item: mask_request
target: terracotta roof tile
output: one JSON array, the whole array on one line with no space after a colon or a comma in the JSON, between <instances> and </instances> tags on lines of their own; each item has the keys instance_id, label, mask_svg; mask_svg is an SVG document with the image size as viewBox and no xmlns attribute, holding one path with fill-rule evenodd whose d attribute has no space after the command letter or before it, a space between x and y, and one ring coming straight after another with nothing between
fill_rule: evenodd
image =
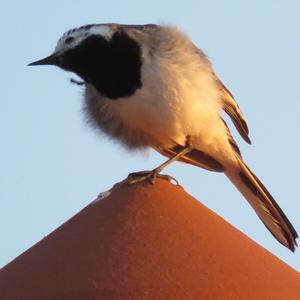
<instances>
[{"instance_id":1,"label":"terracotta roof tile","mask_svg":"<svg viewBox=\"0 0 300 300\"><path fill-rule=\"evenodd\" d=\"M116 185L109 196L88 206L48 236L0 270L0 300L56 300L60 299L85 300L89 299L130 300L153 299L157 300L222 299L281 299L300 299L300 278L298 273L244 235L221 218L186 193L181 187L173 185L163 180L158 180L154 187L146 183L134 185L130 187L120 184Z\"/></svg>"}]
</instances>

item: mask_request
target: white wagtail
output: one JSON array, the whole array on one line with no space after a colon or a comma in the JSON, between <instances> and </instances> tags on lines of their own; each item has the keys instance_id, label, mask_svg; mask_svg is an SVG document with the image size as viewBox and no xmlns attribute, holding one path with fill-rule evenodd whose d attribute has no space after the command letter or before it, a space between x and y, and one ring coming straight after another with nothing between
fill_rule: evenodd
<instances>
[{"instance_id":1,"label":"white wagtail","mask_svg":"<svg viewBox=\"0 0 300 300\"><path fill-rule=\"evenodd\" d=\"M203 52L183 33L173 26L143 25L96 24L83 26L68 31L60 38L53 54L29 65L54 65L77 74L82 79L85 86L85 110L90 122L109 136L114 138L130 149L150 147L169 158L165 163L151 171L137 173L129 179L131 183L155 177L170 162L178 160L215 172L224 172L227 176L248 201L264 224L278 241L291 250L295 251L297 233L284 213L264 186L243 161L238 147L221 115L224 110L229 116L245 142L250 143L246 121L233 96L216 75L213 70L210 62Z\"/></svg>"}]
</instances>

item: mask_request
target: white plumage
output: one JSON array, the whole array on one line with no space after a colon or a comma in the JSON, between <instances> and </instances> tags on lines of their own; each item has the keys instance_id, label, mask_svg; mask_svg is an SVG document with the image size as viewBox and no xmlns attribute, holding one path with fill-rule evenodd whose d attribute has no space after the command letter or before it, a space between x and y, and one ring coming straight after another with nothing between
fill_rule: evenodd
<instances>
[{"instance_id":1,"label":"white plumage","mask_svg":"<svg viewBox=\"0 0 300 300\"><path fill-rule=\"evenodd\" d=\"M76 73L85 81L85 110L90 123L129 148L152 147L170 159L174 158L213 171L224 172L227 176L248 201L262 221L278 241L294 252L296 244L297 233L274 199L260 181L250 170L243 161L238 147L221 115L224 110L229 115L238 131L246 142L250 143L247 124L242 113L232 95L215 74L209 61L203 52L194 45L188 37L174 26L99 24L83 26L66 32L59 41L53 54L46 58L31 64L52 64ZM152 170L151 177L161 171L162 167Z\"/></svg>"},{"instance_id":2,"label":"white plumage","mask_svg":"<svg viewBox=\"0 0 300 300\"><path fill-rule=\"evenodd\" d=\"M100 95L93 85L87 84L85 99L90 120L97 119L97 112L101 111L101 118L109 118L113 116L112 127L116 126L115 119L123 124L125 145L142 146L152 146L167 148L177 144L185 146L187 136L191 137L195 144L204 151L219 148L217 144L224 143L221 149L226 149L227 144L226 129L220 118L222 107L220 91L215 80L212 76L212 72L210 64L205 56L197 51L195 47L182 32L173 27L162 27L157 35L142 45L142 53L144 60L142 71L142 79L143 85L142 89L137 90L135 94L128 97L124 97L119 101L112 101L108 98ZM141 38L137 29L129 29L128 34L134 38ZM151 50L154 46L162 51ZM134 136L131 140L132 131L134 131ZM139 144L141 140L145 140L143 144ZM138 140L137 145L134 140Z\"/></svg>"}]
</instances>

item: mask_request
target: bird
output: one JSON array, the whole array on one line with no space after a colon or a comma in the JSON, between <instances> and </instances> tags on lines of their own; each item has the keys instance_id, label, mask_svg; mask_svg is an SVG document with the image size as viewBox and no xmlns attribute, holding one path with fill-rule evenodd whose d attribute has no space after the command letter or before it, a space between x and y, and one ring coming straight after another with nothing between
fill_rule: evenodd
<instances>
[{"instance_id":1,"label":"bird","mask_svg":"<svg viewBox=\"0 0 300 300\"><path fill-rule=\"evenodd\" d=\"M53 54L29 64L30 66L41 65L53 65L78 75L82 81L77 83L84 85L84 109L88 122L95 128L123 145L130 150L152 148L169 159L153 170L133 173L129 178L129 185L148 179L152 182L168 164L177 160L211 171L224 173L245 198L269 231L281 244L294 252L297 245L298 234L282 210L263 184L244 162L239 148L222 116L226 113L245 142L251 144L247 122L233 95L217 76L210 61L204 52L177 26L166 24L129 25L113 23L90 24L68 30L60 37Z\"/></svg>"}]
</instances>

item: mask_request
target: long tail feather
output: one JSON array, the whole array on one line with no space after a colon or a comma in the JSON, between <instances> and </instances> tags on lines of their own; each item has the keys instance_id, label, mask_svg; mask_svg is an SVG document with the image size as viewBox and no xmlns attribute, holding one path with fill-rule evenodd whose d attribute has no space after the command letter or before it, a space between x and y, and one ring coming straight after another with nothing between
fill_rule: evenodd
<instances>
[{"instance_id":1,"label":"long tail feather","mask_svg":"<svg viewBox=\"0 0 300 300\"><path fill-rule=\"evenodd\" d=\"M296 239L298 238L298 235L294 228L288 219L274 199L261 182L256 176L246 165L241 159L241 158L237 156L240 165L240 169L232 169L224 172L227 176L241 193L242 193L267 228L279 242L294 252L295 248L297 245Z\"/></svg>"}]
</instances>

